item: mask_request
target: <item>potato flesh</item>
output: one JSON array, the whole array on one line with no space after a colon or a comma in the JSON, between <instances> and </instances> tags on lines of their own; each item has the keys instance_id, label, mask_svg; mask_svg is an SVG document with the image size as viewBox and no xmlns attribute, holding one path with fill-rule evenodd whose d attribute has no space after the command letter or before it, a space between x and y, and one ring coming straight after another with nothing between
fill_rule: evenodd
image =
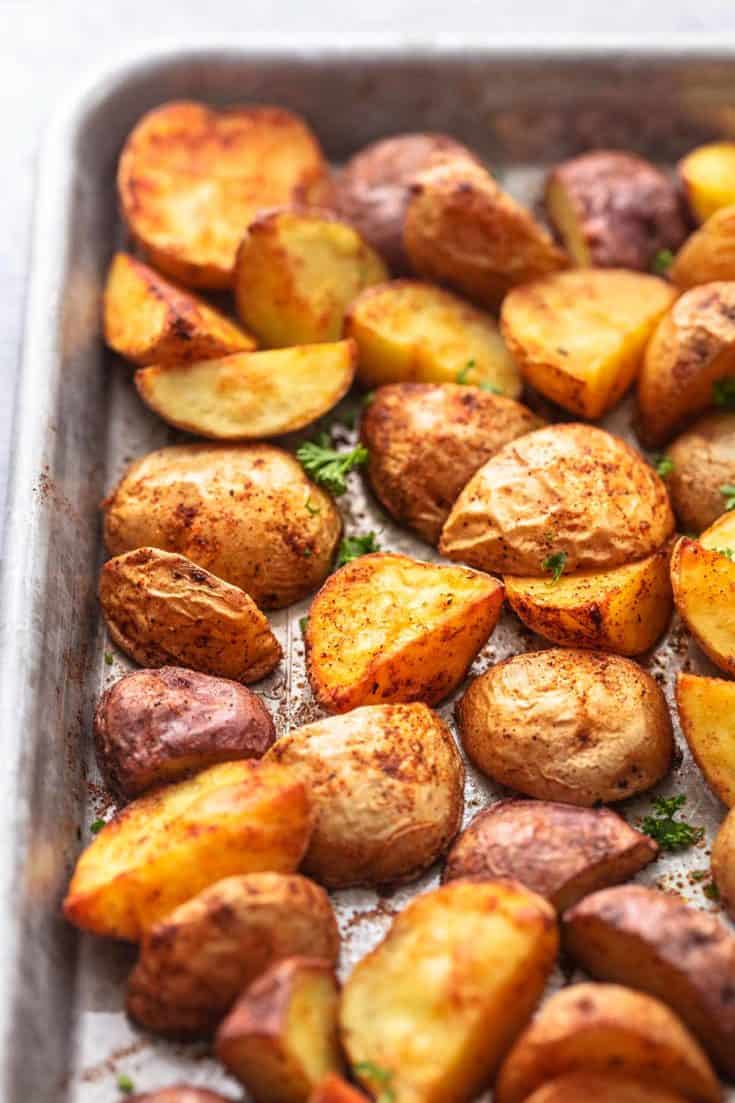
<instances>
[{"instance_id":1,"label":"potato flesh","mask_svg":"<svg viewBox=\"0 0 735 1103\"><path fill-rule=\"evenodd\" d=\"M719 892L722 903L731 919L735 919L735 814L731 810L725 818L715 838L711 855L711 867L713 878Z\"/></svg>"},{"instance_id":2,"label":"potato flesh","mask_svg":"<svg viewBox=\"0 0 735 1103\"><path fill-rule=\"evenodd\" d=\"M547 186L545 202L550 220L557 229L574 264L580 267L588 267L591 262L590 253L574 203L559 177L552 176Z\"/></svg>"},{"instance_id":3,"label":"potato flesh","mask_svg":"<svg viewBox=\"0 0 735 1103\"><path fill-rule=\"evenodd\" d=\"M716 550L720 548L735 548L735 509L724 513L715 520L699 537L699 543L708 550Z\"/></svg>"},{"instance_id":4,"label":"potato flesh","mask_svg":"<svg viewBox=\"0 0 735 1103\"><path fill-rule=\"evenodd\" d=\"M735 142L713 142L698 147L688 154L679 164L679 172L683 182L689 204L698 221L703 222L720 209L735 203Z\"/></svg>"},{"instance_id":5,"label":"potato flesh","mask_svg":"<svg viewBox=\"0 0 735 1103\"><path fill-rule=\"evenodd\" d=\"M690 749L709 786L726 805L735 806L735 683L719 679L680 672L677 676L676 696L682 729Z\"/></svg>"},{"instance_id":6,"label":"potato flesh","mask_svg":"<svg viewBox=\"0 0 735 1103\"><path fill-rule=\"evenodd\" d=\"M700 228L689 237L678 252L668 274L674 285L683 291L698 285L716 281L735 281L735 206L728 206L714 212Z\"/></svg>"},{"instance_id":7,"label":"potato flesh","mask_svg":"<svg viewBox=\"0 0 735 1103\"><path fill-rule=\"evenodd\" d=\"M699 645L715 665L727 673L735 675L735 620L732 615L735 604L735 563L725 556L683 536L677 543L671 560L671 573L675 604L682 618Z\"/></svg>"}]
</instances>

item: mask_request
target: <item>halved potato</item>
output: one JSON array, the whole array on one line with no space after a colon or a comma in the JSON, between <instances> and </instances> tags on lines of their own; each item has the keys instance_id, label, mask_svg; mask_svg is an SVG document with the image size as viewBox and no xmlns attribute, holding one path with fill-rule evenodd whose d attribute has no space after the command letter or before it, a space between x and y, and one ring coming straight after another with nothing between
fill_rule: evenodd
<instances>
[{"instance_id":1,"label":"halved potato","mask_svg":"<svg viewBox=\"0 0 735 1103\"><path fill-rule=\"evenodd\" d=\"M329 205L334 196L329 171L317 140L303 120L282 108L258 105L215 111L200 103L178 100L161 105L143 116L129 135L119 160L117 182L121 209L131 233L157 268L190 287L221 288L231 285L236 252L245 229L260 210L282 204Z\"/></svg>"},{"instance_id":2,"label":"halved potato","mask_svg":"<svg viewBox=\"0 0 735 1103\"><path fill-rule=\"evenodd\" d=\"M428 168L416 177L406 212L403 241L408 258L414 270L425 279L447 284L493 311L510 288L567 266L567 257L529 212L507 194L478 162L465 158L458 158Z\"/></svg>"},{"instance_id":3,"label":"halved potato","mask_svg":"<svg viewBox=\"0 0 735 1103\"><path fill-rule=\"evenodd\" d=\"M604 571L582 571L553 580L504 575L507 600L520 619L534 632L562 646L602 649L629 656L647 651L662 634L671 617L672 603L668 548L662 547L658 552L634 563Z\"/></svg>"},{"instance_id":4,"label":"halved potato","mask_svg":"<svg viewBox=\"0 0 735 1103\"><path fill-rule=\"evenodd\" d=\"M525 1103L589 1103L593 1100L597 1103L684 1103L684 1097L672 1090L654 1083L624 1077L613 1071L589 1072L569 1073L549 1081L527 1096Z\"/></svg>"},{"instance_id":5,"label":"halved potato","mask_svg":"<svg viewBox=\"0 0 735 1103\"><path fill-rule=\"evenodd\" d=\"M329 1074L314 1090L309 1097L308 1103L368 1103L368 1098L336 1074Z\"/></svg>"},{"instance_id":6,"label":"halved potato","mask_svg":"<svg viewBox=\"0 0 735 1103\"><path fill-rule=\"evenodd\" d=\"M467 569L421 562L399 554L379 553L360 557L334 573L317 594L311 606L306 633L307 669L312 691L321 706L331 712L345 712L362 704L421 701L435 705L459 684L471 662L497 625L503 599L503 585L492 577Z\"/></svg>"},{"instance_id":7,"label":"halved potato","mask_svg":"<svg viewBox=\"0 0 735 1103\"><path fill-rule=\"evenodd\" d=\"M698 532L710 525L722 514L726 504L721 487L735 483L735 412L706 414L667 448L666 455L673 465L666 482L675 512L684 530Z\"/></svg>"},{"instance_id":8,"label":"halved potato","mask_svg":"<svg viewBox=\"0 0 735 1103\"><path fill-rule=\"evenodd\" d=\"M513 1047L501 1069L495 1088L495 1103L522 1103L546 1081L568 1074L580 1072L609 1073L638 1080L682 1095L693 1103L717 1103L721 1098L720 1087L706 1056L681 1022L665 1005L651 996L616 985L583 983L569 986L554 994L544 1005Z\"/></svg>"},{"instance_id":9,"label":"halved potato","mask_svg":"<svg viewBox=\"0 0 735 1103\"><path fill-rule=\"evenodd\" d=\"M248 987L217 1031L215 1049L218 1059L246 1088L255 1103L306 1103L311 1092L327 1074L340 1072L342 1065L337 1034L338 987L331 964L324 960L302 957L291 957L272 966Z\"/></svg>"},{"instance_id":10,"label":"halved potato","mask_svg":"<svg viewBox=\"0 0 735 1103\"><path fill-rule=\"evenodd\" d=\"M735 562L717 551L706 548L698 541L683 537L676 542L671 561L671 576L675 603L681 617L699 645L715 665L727 673L735 675Z\"/></svg>"},{"instance_id":11,"label":"halved potato","mask_svg":"<svg viewBox=\"0 0 735 1103\"><path fill-rule=\"evenodd\" d=\"M334 341L341 337L346 308L364 287L384 281L388 274L382 260L353 227L326 211L314 211L279 209L262 213L248 227L237 254L234 279L235 297L239 316L266 347L277 347Z\"/></svg>"},{"instance_id":12,"label":"halved potato","mask_svg":"<svg viewBox=\"0 0 735 1103\"><path fill-rule=\"evenodd\" d=\"M682 290L713 281L735 280L735 206L728 206L714 212L701 227L686 240L677 254L668 274L675 286Z\"/></svg>"},{"instance_id":13,"label":"halved potato","mask_svg":"<svg viewBox=\"0 0 735 1103\"><path fill-rule=\"evenodd\" d=\"M358 345L358 379L367 387L406 382L437 383L464 383L486 386L510 397L519 397L522 387L519 372L493 318L446 290L417 280L394 280L367 289L354 300L345 317L345 335L353 337Z\"/></svg>"},{"instance_id":14,"label":"halved potato","mask_svg":"<svg viewBox=\"0 0 735 1103\"><path fill-rule=\"evenodd\" d=\"M613 269L585 269L555 273L510 291L501 307L501 332L525 379L545 396L578 416L597 420L617 403L636 377L647 342L657 323L673 302L677 294L664 280L637 272Z\"/></svg>"},{"instance_id":15,"label":"halved potato","mask_svg":"<svg viewBox=\"0 0 735 1103\"><path fill-rule=\"evenodd\" d=\"M340 1013L342 1040L356 1077L377 1095L384 1091L396 1103L469 1103L489 1083L504 1054L529 1017L542 992L557 951L557 934L553 910L545 900L512 881L478 882L463 881L447 885L414 898L397 917L382 942L356 966L344 987Z\"/></svg>"},{"instance_id":16,"label":"halved potato","mask_svg":"<svg viewBox=\"0 0 735 1103\"><path fill-rule=\"evenodd\" d=\"M646 348L638 383L639 428L642 440L652 448L664 443L688 422L716 403L714 385L724 378L735 375L735 282L718 281L698 286L683 294L659 323Z\"/></svg>"},{"instance_id":17,"label":"halved potato","mask_svg":"<svg viewBox=\"0 0 735 1103\"><path fill-rule=\"evenodd\" d=\"M312 344L283 349L237 354L196 363L146 367L135 373L135 384L142 399L169 424L204 437L222 440L256 440L298 430L325 414L346 394L353 380L357 356L354 341L346 340L324 344Z\"/></svg>"},{"instance_id":18,"label":"halved potato","mask_svg":"<svg viewBox=\"0 0 735 1103\"><path fill-rule=\"evenodd\" d=\"M679 162L678 169L691 208L698 221L703 222L720 209L735 203L735 142L722 141L705 144L694 149Z\"/></svg>"},{"instance_id":19,"label":"halved potato","mask_svg":"<svg viewBox=\"0 0 735 1103\"><path fill-rule=\"evenodd\" d=\"M101 935L137 941L144 931L209 885L229 875L262 871L293 872L306 850L315 819L306 786L292 770L275 764L242 760L215 765L188 780L157 789L130 803L100 830L78 860L63 904L64 916L78 927Z\"/></svg>"},{"instance_id":20,"label":"halved potato","mask_svg":"<svg viewBox=\"0 0 735 1103\"><path fill-rule=\"evenodd\" d=\"M711 855L711 869L715 885L719 891L720 898L731 919L735 919L735 810L730 810L721 825L713 843Z\"/></svg>"},{"instance_id":21,"label":"halved potato","mask_svg":"<svg viewBox=\"0 0 735 1103\"><path fill-rule=\"evenodd\" d=\"M723 513L699 536L699 543L705 548L712 550L723 550L725 554L735 550L735 508ZM726 498L721 489L721 496L724 508Z\"/></svg>"},{"instance_id":22,"label":"halved potato","mask_svg":"<svg viewBox=\"0 0 735 1103\"><path fill-rule=\"evenodd\" d=\"M735 806L735 682L680 672L677 674L676 695L682 730L693 756L710 787L727 806Z\"/></svg>"},{"instance_id":23,"label":"halved potato","mask_svg":"<svg viewBox=\"0 0 735 1103\"><path fill-rule=\"evenodd\" d=\"M255 339L199 297L171 283L150 267L128 253L117 252L113 258L108 273L103 302L105 342L118 354L138 365L187 362L255 349Z\"/></svg>"}]
</instances>

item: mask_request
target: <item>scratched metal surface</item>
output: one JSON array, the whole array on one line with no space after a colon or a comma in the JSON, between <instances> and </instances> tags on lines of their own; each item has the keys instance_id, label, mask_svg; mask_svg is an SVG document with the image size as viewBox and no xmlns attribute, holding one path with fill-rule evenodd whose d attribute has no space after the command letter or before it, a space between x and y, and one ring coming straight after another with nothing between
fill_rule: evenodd
<instances>
[{"instance_id":1,"label":"scratched metal surface","mask_svg":"<svg viewBox=\"0 0 735 1103\"><path fill-rule=\"evenodd\" d=\"M183 1080L239 1093L201 1046L175 1046L136 1031L122 1013L125 981L135 953L122 945L75 935L58 918L58 906L71 866L92 821L113 811L100 782L91 747L90 716L99 691L128 669L129 663L109 645L97 615L94 592L100 560L98 503L131 459L183 435L173 434L142 407L132 387L130 370L103 349L99 336L99 297L108 256L123 239L115 209L113 178L117 150L134 120L151 105L176 96L197 96L218 103L252 99L281 103L306 114L336 161L375 136L407 129L445 129L478 148L512 193L533 204L548 163L592 144L634 147L666 164L707 135L728 130L733 120L727 96L735 55L726 45L716 51L635 50L457 47L349 51L349 40L336 40L328 48L261 48L250 43L172 51L105 75L61 116L42 159L35 259L18 425L8 561L4 575L0 698L6 768L0 775L0 881L6 948L0 960L0 1052L3 1099L103 1103L117 1097L116 1078L125 1072L140 1091ZM715 908L689 874L707 868L710 840L724 812L692 764L677 730L681 758L658 792L687 792L689 819L707 826L707 841L680 857L663 857L640 878L679 891L700 908ZM288 660L258 687L283 733L319 715L307 687L299 620L309 607L307 601L271 618ZM437 881L435 870L414 884L386 894L354 889L333 894L343 939L341 975L375 944L406 900ZM352 475L349 494L339 501L348 533L375 530L380 546L435 560L434 551L391 523L371 498L359 475ZM682 667L706 670L708 666L675 623L644 664L662 683L671 707L674 675ZM546 646L507 612L469 674L520 651ZM501 789L468 768L465 819L501 794ZM612 415L606 426L631 439L629 401ZM650 806L648 794L617 807L632 823ZM453 724L453 701L438 709ZM355 433L341 427L335 431L347 444Z\"/></svg>"}]
</instances>

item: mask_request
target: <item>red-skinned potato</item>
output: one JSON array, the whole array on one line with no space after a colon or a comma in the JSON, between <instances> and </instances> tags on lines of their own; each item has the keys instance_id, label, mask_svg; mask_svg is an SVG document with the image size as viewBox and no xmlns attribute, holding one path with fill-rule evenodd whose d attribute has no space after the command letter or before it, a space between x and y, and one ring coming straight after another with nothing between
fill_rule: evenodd
<instances>
[{"instance_id":1,"label":"red-skinned potato","mask_svg":"<svg viewBox=\"0 0 735 1103\"><path fill-rule=\"evenodd\" d=\"M580 1071L559 1077L549 1081L527 1096L525 1103L588 1103L591 1099L598 1103L685 1103L684 1097L669 1089L650 1082L644 1082L610 1072L594 1072Z\"/></svg>"},{"instance_id":2,"label":"red-skinned potato","mask_svg":"<svg viewBox=\"0 0 735 1103\"><path fill-rule=\"evenodd\" d=\"M230 1099L206 1089L184 1084L181 1084L128 1097L129 1103L231 1103Z\"/></svg>"},{"instance_id":3,"label":"red-skinned potato","mask_svg":"<svg viewBox=\"0 0 735 1103\"><path fill-rule=\"evenodd\" d=\"M368 1103L368 1098L359 1091L336 1074L329 1074L314 1090L309 1098L308 1103Z\"/></svg>"}]
</instances>

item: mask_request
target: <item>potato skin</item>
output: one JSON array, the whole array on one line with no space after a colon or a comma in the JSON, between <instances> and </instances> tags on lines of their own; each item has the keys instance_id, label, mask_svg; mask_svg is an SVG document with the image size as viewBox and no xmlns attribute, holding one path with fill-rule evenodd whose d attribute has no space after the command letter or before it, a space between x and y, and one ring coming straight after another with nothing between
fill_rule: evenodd
<instances>
[{"instance_id":1,"label":"potato skin","mask_svg":"<svg viewBox=\"0 0 735 1103\"><path fill-rule=\"evenodd\" d=\"M682 619L699 646L716 666L730 675L735 675L735 625L732 618L732 611L735 600L735 563L721 553L685 536L676 542L671 560L671 575L675 604Z\"/></svg>"},{"instance_id":2,"label":"potato skin","mask_svg":"<svg viewBox=\"0 0 735 1103\"><path fill-rule=\"evenodd\" d=\"M711 525L723 512L725 503L721 489L721 485L735 483L735 413L712 413L700 419L669 446L666 453L675 466L667 478L667 486L675 512L683 530L699 532Z\"/></svg>"},{"instance_id":3,"label":"potato skin","mask_svg":"<svg viewBox=\"0 0 735 1103\"><path fill-rule=\"evenodd\" d=\"M395 519L418 532L427 542L436 545L452 505L471 476L506 443L538 427L539 419L523 406L511 399L485 392L476 387L454 384L402 383L380 387L362 417L360 429L362 441L369 450L368 475L373 491L384 506Z\"/></svg>"},{"instance_id":4,"label":"potato skin","mask_svg":"<svg viewBox=\"0 0 735 1103\"><path fill-rule=\"evenodd\" d=\"M317 1086L309 1097L308 1103L368 1103L368 1098L351 1085L335 1074L330 1074Z\"/></svg>"},{"instance_id":5,"label":"potato skin","mask_svg":"<svg viewBox=\"0 0 735 1103\"><path fill-rule=\"evenodd\" d=\"M531 890L547 898L560 913L589 892L631 877L658 856L658 846L650 837L635 830L609 809L587 809L557 802L506 800L497 803L477 814L455 842L448 856L443 875L444 883L460 878L487 879L507 878L517 880Z\"/></svg>"},{"instance_id":6,"label":"potato skin","mask_svg":"<svg viewBox=\"0 0 735 1103\"><path fill-rule=\"evenodd\" d=\"M547 1082L526 1097L525 1103L588 1103L592 1098L598 1103L684 1103L684 1097L657 1084L622 1077L614 1073L581 1071L559 1077Z\"/></svg>"},{"instance_id":7,"label":"potato skin","mask_svg":"<svg viewBox=\"0 0 735 1103\"><path fill-rule=\"evenodd\" d=\"M591 976L640 989L667 1003L689 1027L721 1071L730 1078L735 1072L735 935L717 917L685 904L680 898L642 885L629 885L604 889L587 897L564 915L563 938L567 950Z\"/></svg>"},{"instance_id":8,"label":"potato skin","mask_svg":"<svg viewBox=\"0 0 735 1103\"><path fill-rule=\"evenodd\" d=\"M244 988L276 961L296 955L314 956L335 964L339 950L339 935L336 920L327 894L320 887L298 874L258 873L222 879L170 913L147 932L141 944L140 957L130 977L126 1006L134 1021L157 1033L177 1037L199 1036L211 1032Z\"/></svg>"},{"instance_id":9,"label":"potato skin","mask_svg":"<svg viewBox=\"0 0 735 1103\"><path fill-rule=\"evenodd\" d=\"M735 279L735 206L728 206L712 214L703 225L686 240L677 254L668 274L674 285L683 291L698 285L716 281Z\"/></svg>"},{"instance_id":10,"label":"potato skin","mask_svg":"<svg viewBox=\"0 0 735 1103\"><path fill-rule=\"evenodd\" d=\"M128 1097L130 1103L231 1103L228 1099L221 1095L202 1088L181 1084L170 1087Z\"/></svg>"},{"instance_id":11,"label":"potato skin","mask_svg":"<svg viewBox=\"0 0 735 1103\"><path fill-rule=\"evenodd\" d=\"M735 813L731 810L724 819L717 834L712 848L711 859L711 868L715 884L719 891L721 900L731 919L735 919Z\"/></svg>"},{"instance_id":12,"label":"potato skin","mask_svg":"<svg viewBox=\"0 0 735 1103\"><path fill-rule=\"evenodd\" d=\"M549 575L543 564L548 555L565 552L564 570L569 573L583 569L603 570L644 558L659 549L674 530L674 520L664 483L642 457L619 438L591 425L567 423L536 430L504 446L472 477L458 497L443 528L438 549L449 558L486 571L538 577Z\"/></svg>"},{"instance_id":13,"label":"potato skin","mask_svg":"<svg viewBox=\"0 0 735 1103\"><path fill-rule=\"evenodd\" d=\"M457 705L457 716L463 747L476 766L497 781L531 797L586 806L625 799L654 785L667 772L673 748L671 722L662 692L655 680L631 661L613 655L583 651L548 649L514 656L490 668L486 673L472 681Z\"/></svg>"},{"instance_id":14,"label":"potato skin","mask_svg":"<svg viewBox=\"0 0 735 1103\"><path fill-rule=\"evenodd\" d=\"M331 498L307 478L297 459L280 449L264 444L233 446L189 444L166 447L134 461L104 504L104 539L111 556L146 545L186 555L200 566L246 591L261 608L282 608L306 596L327 577L342 528L341 518Z\"/></svg>"},{"instance_id":15,"label":"potato skin","mask_svg":"<svg viewBox=\"0 0 735 1103\"><path fill-rule=\"evenodd\" d=\"M423 704L369 706L312 723L278 739L267 759L289 767L306 782L318 818L301 869L329 888L412 880L443 853L459 829L462 819L464 768L451 733L442 720Z\"/></svg>"},{"instance_id":16,"label":"potato skin","mask_svg":"<svg viewBox=\"0 0 735 1103\"><path fill-rule=\"evenodd\" d=\"M139 795L153 785L172 780L225 760L262 757L275 740L275 729L270 714L257 696L235 681L211 677L178 667L138 670L123 676L102 694L95 711L94 732L98 762L108 787L120 798L129 799Z\"/></svg>"}]
</instances>

